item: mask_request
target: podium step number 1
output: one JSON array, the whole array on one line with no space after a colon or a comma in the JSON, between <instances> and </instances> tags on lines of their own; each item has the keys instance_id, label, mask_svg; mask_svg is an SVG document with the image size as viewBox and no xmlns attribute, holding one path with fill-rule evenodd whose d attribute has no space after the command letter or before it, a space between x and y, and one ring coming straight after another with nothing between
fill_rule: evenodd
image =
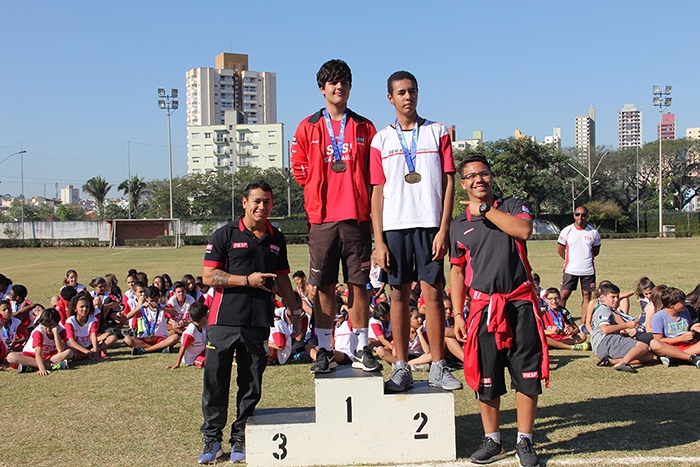
<instances>
[{"instance_id":1,"label":"podium step number 1","mask_svg":"<svg viewBox=\"0 0 700 467\"><path fill-rule=\"evenodd\" d=\"M416 381L412 390L396 394L383 394L383 376L379 373L368 373L348 367L338 367L334 372L315 375L315 408L258 409L248 421L246 431L246 456L248 465L253 467L401 463L454 460L456 456L453 393L429 387L426 381Z\"/></svg>"}]
</instances>

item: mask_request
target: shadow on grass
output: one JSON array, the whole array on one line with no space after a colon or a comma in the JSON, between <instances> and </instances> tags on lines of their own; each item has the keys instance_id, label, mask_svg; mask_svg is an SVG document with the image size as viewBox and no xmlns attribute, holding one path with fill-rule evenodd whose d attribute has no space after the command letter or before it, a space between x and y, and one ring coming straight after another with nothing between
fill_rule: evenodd
<instances>
[{"instance_id":1,"label":"shadow on grass","mask_svg":"<svg viewBox=\"0 0 700 467\"><path fill-rule=\"evenodd\" d=\"M698 392L679 392L673 393L646 394L597 398L539 408L535 425L535 440L538 450L545 458L551 455L581 454L608 451L614 452L645 451L684 445L698 441L697 422L700 417L700 407L697 403ZM456 417L457 458L469 457L478 447L483 434L479 413ZM506 451L514 449L516 433L516 410L501 411L501 425L510 427L502 430L502 437ZM560 439L570 431L571 437L562 441L552 441L549 436L556 432L555 438Z\"/></svg>"},{"instance_id":2,"label":"shadow on grass","mask_svg":"<svg viewBox=\"0 0 700 467\"><path fill-rule=\"evenodd\" d=\"M585 352L579 355L569 355L557 354L557 352L550 349L549 353L550 371L560 369L573 362L577 360L590 358L591 352Z\"/></svg>"}]
</instances>

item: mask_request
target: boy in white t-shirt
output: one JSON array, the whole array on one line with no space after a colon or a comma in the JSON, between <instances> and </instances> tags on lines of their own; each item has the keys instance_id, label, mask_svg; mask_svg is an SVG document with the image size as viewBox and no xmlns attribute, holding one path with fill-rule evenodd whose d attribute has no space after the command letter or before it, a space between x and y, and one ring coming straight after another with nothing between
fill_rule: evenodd
<instances>
[{"instance_id":1,"label":"boy in white t-shirt","mask_svg":"<svg viewBox=\"0 0 700 467\"><path fill-rule=\"evenodd\" d=\"M426 305L427 333L433 349L429 385L448 390L462 389L462 384L452 376L444 359L444 307L442 299L444 285L443 258L448 248L448 235L453 207L455 166L453 160L450 136L444 124L423 119L417 113L418 85L414 75L406 71L397 71L387 79L388 100L395 108L396 117L394 123L378 132L372 140L370 155L371 210L376 247L374 255L379 265L386 273L390 287L391 317L393 328L395 361L390 379L385 384L385 391L395 393L410 389L414 384L408 360L408 350L410 326L408 309L412 283L419 280Z\"/></svg>"},{"instance_id":2,"label":"boy in white t-shirt","mask_svg":"<svg viewBox=\"0 0 700 467\"><path fill-rule=\"evenodd\" d=\"M268 364L285 364L291 354L292 344L291 331L289 326L291 323L291 319L288 323L287 309L283 306L275 310L274 322L270 329L270 333L267 345L268 359Z\"/></svg>"},{"instance_id":3,"label":"boy in white t-shirt","mask_svg":"<svg viewBox=\"0 0 700 467\"><path fill-rule=\"evenodd\" d=\"M189 313L191 321L183 333L179 350L176 364L167 366L166 369L177 369L183 363L187 366L195 366L202 367L205 362L206 332L207 332L206 325L209 308L205 304L197 302L193 304L189 307Z\"/></svg>"},{"instance_id":4,"label":"boy in white t-shirt","mask_svg":"<svg viewBox=\"0 0 700 467\"><path fill-rule=\"evenodd\" d=\"M190 307L195 303L195 299L187 293L186 287L184 283L178 281L173 284L174 293L167 301L166 305L174 310L178 314L168 322L168 329L178 334L182 335L184 331L191 322L190 313Z\"/></svg>"}]
</instances>

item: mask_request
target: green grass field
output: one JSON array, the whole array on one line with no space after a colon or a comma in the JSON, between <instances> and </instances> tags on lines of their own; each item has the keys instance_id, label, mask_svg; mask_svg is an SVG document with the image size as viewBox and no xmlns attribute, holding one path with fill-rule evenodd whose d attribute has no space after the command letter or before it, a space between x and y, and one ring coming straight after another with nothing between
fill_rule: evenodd
<instances>
[{"instance_id":1,"label":"green grass field","mask_svg":"<svg viewBox=\"0 0 700 467\"><path fill-rule=\"evenodd\" d=\"M111 351L109 360L99 364L73 364L71 371L55 372L46 377L0 370L0 385L3 395L0 408L3 443L0 466L67 466L82 465L117 466L194 465L201 446L201 368L164 369L167 364L174 363L175 355L151 355L133 358L123 346ZM657 465L700 465L699 405L700 371L689 366L665 368L660 365L644 366L637 375L622 374L609 368L597 368L591 352L554 351L551 356L551 387L541 395L534 439L539 453L548 465L599 465L641 463ZM185 273L200 274L204 249L195 247L178 249L17 249L0 251L0 272L28 287L30 300L47 304L50 296L56 294L67 268L78 270L82 284L99 274L115 273L122 281L129 267L145 271L150 277L167 271L176 281ZM663 240L606 240L597 261L598 279L610 279L624 289L632 289L640 276L647 275L658 284L665 283L690 291L700 279L695 272L700 239L667 239ZM261 407L293 407L314 405L313 380L307 365L290 365L266 369ZM457 458L465 460L478 445L482 434L477 404L470 390L455 393ZM530 242L528 246L532 267L542 276L542 287L558 286L562 265L553 242ZM516 432L514 398L511 394L503 398L502 433L506 449L513 449ZM291 245L289 250L292 269L309 269L306 246ZM568 305L576 317L580 314L573 305L581 295L577 291ZM512 457L496 465L514 465ZM462 372L454 373L463 382Z\"/></svg>"}]
</instances>

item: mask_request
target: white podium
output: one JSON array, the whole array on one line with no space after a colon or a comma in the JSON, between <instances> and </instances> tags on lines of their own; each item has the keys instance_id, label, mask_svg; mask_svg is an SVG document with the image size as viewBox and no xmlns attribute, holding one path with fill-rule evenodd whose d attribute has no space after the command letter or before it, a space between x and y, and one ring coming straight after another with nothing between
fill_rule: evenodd
<instances>
[{"instance_id":1,"label":"white podium","mask_svg":"<svg viewBox=\"0 0 700 467\"><path fill-rule=\"evenodd\" d=\"M247 421L246 436L246 458L248 465L253 467L401 463L454 460L456 455L453 393L429 387L427 381L416 381L412 390L396 394L384 394L382 373L368 373L348 367L337 367L333 372L315 375L315 408L256 409L255 414Z\"/></svg>"}]
</instances>

